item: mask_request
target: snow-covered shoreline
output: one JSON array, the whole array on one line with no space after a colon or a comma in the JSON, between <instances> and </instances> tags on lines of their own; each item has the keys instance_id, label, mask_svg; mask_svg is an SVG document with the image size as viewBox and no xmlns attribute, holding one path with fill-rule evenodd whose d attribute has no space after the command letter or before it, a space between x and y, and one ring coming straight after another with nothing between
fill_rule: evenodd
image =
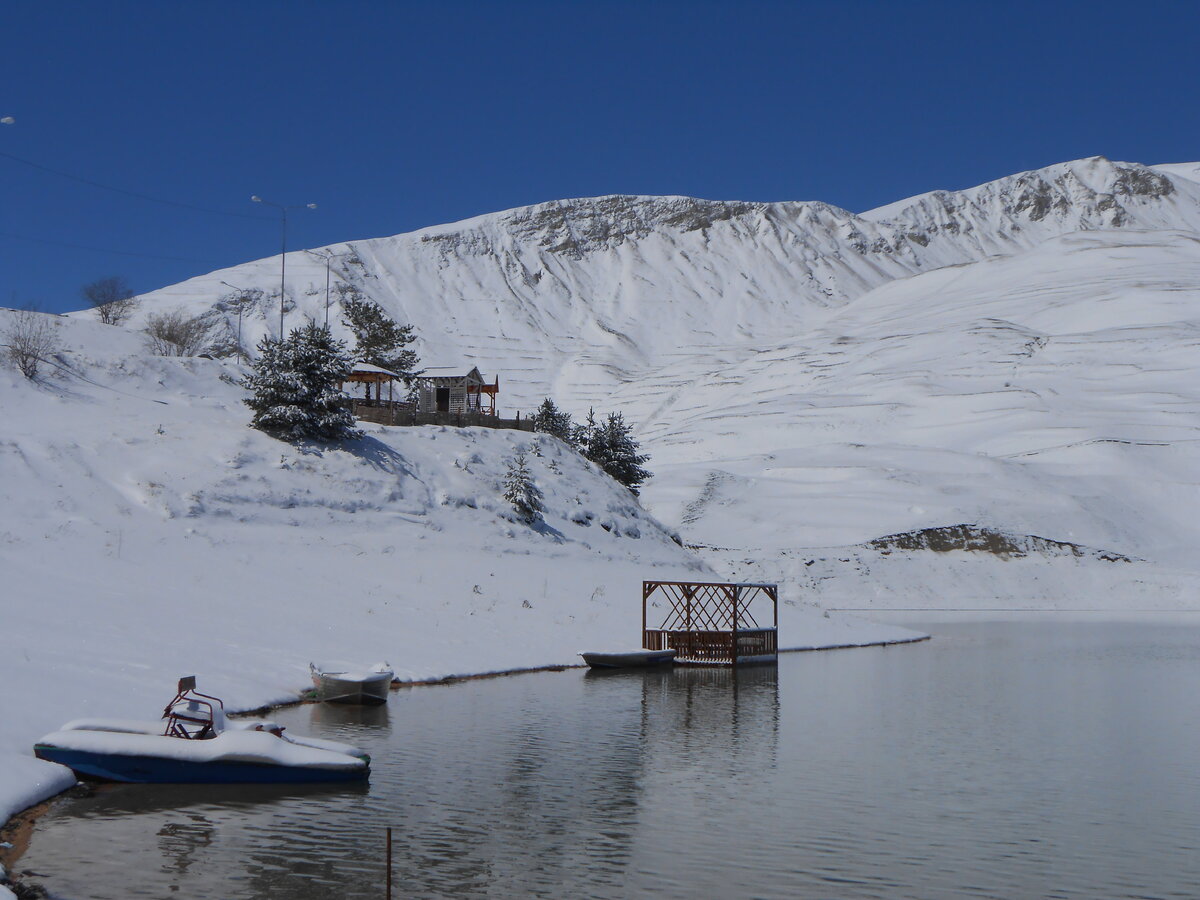
<instances>
[{"instance_id":1,"label":"snow-covered shoreline","mask_svg":"<svg viewBox=\"0 0 1200 900\"><path fill-rule=\"evenodd\" d=\"M85 716L156 718L181 675L196 674L202 690L222 697L233 711L293 701L309 686L309 661L348 667L388 659L401 681L430 681L513 670L577 664L583 648L623 646L639 636L641 579L715 580L718 576L623 489L548 435L478 428L366 426L366 437L340 449L292 447L250 429L233 367L214 360L150 357L134 332L86 321L58 320L65 362L74 372L31 383L9 368L0 369L0 400L6 423L0 446L0 565L4 571L0 711L0 822L75 782L68 770L33 758L32 743L70 719ZM785 596L780 618L784 645L866 643L910 637L910 631L840 616L831 620ZM507 462L523 447L548 509L536 529L517 521L499 491Z\"/></svg>"}]
</instances>

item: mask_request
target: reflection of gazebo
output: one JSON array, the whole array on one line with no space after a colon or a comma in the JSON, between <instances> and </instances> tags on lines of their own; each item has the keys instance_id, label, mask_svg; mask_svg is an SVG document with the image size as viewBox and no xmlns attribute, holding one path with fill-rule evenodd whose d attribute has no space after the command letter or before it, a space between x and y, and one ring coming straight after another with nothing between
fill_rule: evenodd
<instances>
[{"instance_id":1,"label":"reflection of gazebo","mask_svg":"<svg viewBox=\"0 0 1200 900\"><path fill-rule=\"evenodd\" d=\"M345 379L343 390L348 383L362 384L364 393L361 398L354 398L359 403L365 405L383 405L382 388L386 382L388 389L388 396L385 402L390 405L393 401L393 387L395 383L401 376L389 370L365 362L356 362L352 371ZM375 388L373 399L371 387L373 384Z\"/></svg>"},{"instance_id":2,"label":"reflection of gazebo","mask_svg":"<svg viewBox=\"0 0 1200 900\"><path fill-rule=\"evenodd\" d=\"M487 384L476 366L463 374L461 368L445 367L430 367L414 380L420 411L424 413L451 413L496 416L496 396L498 392L498 375L493 384Z\"/></svg>"}]
</instances>

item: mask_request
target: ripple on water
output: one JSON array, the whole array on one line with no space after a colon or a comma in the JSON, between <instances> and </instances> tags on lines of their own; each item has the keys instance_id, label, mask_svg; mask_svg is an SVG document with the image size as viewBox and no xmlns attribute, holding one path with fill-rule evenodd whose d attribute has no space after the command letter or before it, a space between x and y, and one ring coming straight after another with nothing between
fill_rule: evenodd
<instances>
[{"instance_id":1,"label":"ripple on water","mask_svg":"<svg viewBox=\"0 0 1200 900\"><path fill-rule=\"evenodd\" d=\"M1200 690L1197 625L960 622L927 626L935 640L900 648L786 655L777 669L685 670L599 677L573 670L395 692L388 706L373 710L310 704L272 714L290 730L355 743L373 755L372 781L359 789L122 786L59 802L39 823L18 869L46 873L45 886L67 900L170 896L323 900L382 897L386 827L392 826L396 897L442 896L959 898L1200 896L1200 785L1192 753L1200 734L1193 703Z\"/></svg>"}]
</instances>

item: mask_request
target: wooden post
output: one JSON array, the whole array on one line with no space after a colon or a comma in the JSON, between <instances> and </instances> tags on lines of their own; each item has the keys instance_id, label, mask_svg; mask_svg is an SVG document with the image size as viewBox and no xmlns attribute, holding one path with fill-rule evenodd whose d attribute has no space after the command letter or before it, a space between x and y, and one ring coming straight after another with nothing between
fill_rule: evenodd
<instances>
[{"instance_id":1,"label":"wooden post","mask_svg":"<svg viewBox=\"0 0 1200 900\"><path fill-rule=\"evenodd\" d=\"M727 586L727 590L730 595L732 605L731 612L731 660L735 670L738 663L738 601L740 593L740 586Z\"/></svg>"},{"instance_id":2,"label":"wooden post","mask_svg":"<svg viewBox=\"0 0 1200 900\"><path fill-rule=\"evenodd\" d=\"M647 606L649 593L648 584L644 580L643 585L642 622L642 645L645 646L646 642L647 610Z\"/></svg>"},{"instance_id":3,"label":"wooden post","mask_svg":"<svg viewBox=\"0 0 1200 900\"><path fill-rule=\"evenodd\" d=\"M389 825L386 830L386 896L387 900L392 900L392 829Z\"/></svg>"}]
</instances>

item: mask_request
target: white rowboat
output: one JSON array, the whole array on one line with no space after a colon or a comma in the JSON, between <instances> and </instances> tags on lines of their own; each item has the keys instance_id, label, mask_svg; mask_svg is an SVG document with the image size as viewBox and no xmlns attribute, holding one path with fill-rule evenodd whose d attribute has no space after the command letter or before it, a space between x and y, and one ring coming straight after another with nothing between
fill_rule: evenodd
<instances>
[{"instance_id":1,"label":"white rowboat","mask_svg":"<svg viewBox=\"0 0 1200 900\"><path fill-rule=\"evenodd\" d=\"M391 682L394 678L394 671L385 664L378 664L365 671L356 672L348 671L331 672L322 670L310 662L310 668L317 699L327 702L353 704L381 704L387 701Z\"/></svg>"},{"instance_id":2,"label":"white rowboat","mask_svg":"<svg viewBox=\"0 0 1200 900\"><path fill-rule=\"evenodd\" d=\"M659 650L651 650L643 648L635 651L613 652L583 652L579 654L590 667L597 668L614 668L645 667L672 663L676 653L675 649Z\"/></svg>"}]
</instances>

